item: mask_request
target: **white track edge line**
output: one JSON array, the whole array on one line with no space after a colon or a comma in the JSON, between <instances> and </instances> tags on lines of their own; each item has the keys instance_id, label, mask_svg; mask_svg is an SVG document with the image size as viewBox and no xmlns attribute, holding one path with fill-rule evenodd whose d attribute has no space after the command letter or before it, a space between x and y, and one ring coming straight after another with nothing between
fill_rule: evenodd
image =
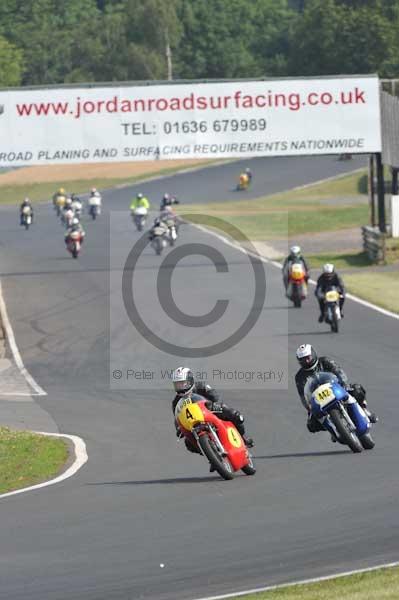
<instances>
[{"instance_id":1,"label":"white track edge line","mask_svg":"<svg viewBox=\"0 0 399 600\"><path fill-rule=\"evenodd\" d=\"M204 232L216 237L224 243L246 254L253 256L258 259L277 268L282 269L282 265L275 261L267 258L257 253L255 253L241 246L236 242L232 242L223 236L203 226L192 223L190 224ZM399 314L388 310L381 307L352 294L348 293L347 292L346 297L355 302L382 314L389 317L399 320ZM316 281L309 279L309 283L316 285Z\"/></svg>"},{"instance_id":2,"label":"white track edge line","mask_svg":"<svg viewBox=\"0 0 399 600\"><path fill-rule=\"evenodd\" d=\"M197 600L225 600L232 598L240 597L252 594L257 594L270 591L297 586L315 583L346 577L353 575L384 569L394 568L399 566L399 562L392 562L371 567L338 573L337 574L296 581L285 584L281 584L256 588L245 591L205 597L196 599Z\"/></svg>"},{"instance_id":3,"label":"white track edge line","mask_svg":"<svg viewBox=\"0 0 399 600\"><path fill-rule=\"evenodd\" d=\"M72 465L63 473L53 479L31 486L3 494L0 494L0 500L12 496L23 493L40 489L52 485L56 484L74 475L88 460L88 456L85 443L83 439L77 436L73 435L43 432L33 432L38 434L52 437L67 438L74 443L75 459Z\"/></svg>"},{"instance_id":4,"label":"white track edge line","mask_svg":"<svg viewBox=\"0 0 399 600\"><path fill-rule=\"evenodd\" d=\"M21 374L30 386L36 392L31 395L46 396L47 394L36 382L25 367L15 339L15 336L8 315L6 305L4 299L2 285L0 280L0 313L3 325L4 325L7 340L9 344L16 364Z\"/></svg>"}]
</instances>

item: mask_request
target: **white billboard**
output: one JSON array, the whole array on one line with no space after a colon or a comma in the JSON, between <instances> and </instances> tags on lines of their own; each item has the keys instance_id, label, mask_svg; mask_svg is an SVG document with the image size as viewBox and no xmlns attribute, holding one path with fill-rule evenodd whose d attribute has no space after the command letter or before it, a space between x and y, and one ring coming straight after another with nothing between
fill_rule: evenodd
<instances>
[{"instance_id":1,"label":"white billboard","mask_svg":"<svg viewBox=\"0 0 399 600\"><path fill-rule=\"evenodd\" d=\"M379 82L376 76L342 77L208 83L186 83L140 86L25 89L0 92L0 167L39 164L150 160L158 159L269 156L381 152Z\"/></svg>"}]
</instances>

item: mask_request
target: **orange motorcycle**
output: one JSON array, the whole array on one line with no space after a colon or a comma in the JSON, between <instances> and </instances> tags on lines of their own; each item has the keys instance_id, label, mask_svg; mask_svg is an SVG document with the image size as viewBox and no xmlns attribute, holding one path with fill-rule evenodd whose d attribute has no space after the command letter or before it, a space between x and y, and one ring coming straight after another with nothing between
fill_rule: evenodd
<instances>
[{"instance_id":1,"label":"orange motorcycle","mask_svg":"<svg viewBox=\"0 0 399 600\"><path fill-rule=\"evenodd\" d=\"M205 399L194 401L192 397L186 397L180 399L175 408L175 419L182 433L192 444L197 446L199 450L217 472L226 480L233 479L236 472L241 470L247 475L253 475L256 471L252 457L235 425L229 421L223 421L207 408Z\"/></svg>"}]
</instances>

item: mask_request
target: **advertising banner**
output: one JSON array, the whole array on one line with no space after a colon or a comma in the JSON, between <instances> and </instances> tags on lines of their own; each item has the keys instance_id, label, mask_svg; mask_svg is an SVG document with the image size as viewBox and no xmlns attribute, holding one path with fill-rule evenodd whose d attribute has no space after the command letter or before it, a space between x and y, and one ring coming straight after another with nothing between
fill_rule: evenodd
<instances>
[{"instance_id":1,"label":"advertising banner","mask_svg":"<svg viewBox=\"0 0 399 600\"><path fill-rule=\"evenodd\" d=\"M25 89L0 92L0 167L21 165L193 158L215 158L380 152L381 148L379 82L376 76L354 76L350 77L218 82L214 83L183 83L139 86Z\"/></svg>"}]
</instances>

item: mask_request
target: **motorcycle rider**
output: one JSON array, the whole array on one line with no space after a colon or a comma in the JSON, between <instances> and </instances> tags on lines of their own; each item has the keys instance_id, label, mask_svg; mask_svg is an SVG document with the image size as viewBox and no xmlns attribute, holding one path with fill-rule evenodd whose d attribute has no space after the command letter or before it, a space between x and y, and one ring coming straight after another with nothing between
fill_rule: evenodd
<instances>
[{"instance_id":1,"label":"motorcycle rider","mask_svg":"<svg viewBox=\"0 0 399 600\"><path fill-rule=\"evenodd\" d=\"M202 398L192 398L193 402L200 401L204 397L207 401L206 407L215 414L222 420L232 422L240 433L246 446L250 448L254 445L252 438L245 437L244 416L237 410L233 409L220 401L219 393L209 385L204 382L195 382L193 373L189 367L179 367L172 373L172 380L176 394L172 404L172 408L173 414L179 400L183 397L189 396L192 394L199 394ZM186 438L184 440L187 450L194 453L200 453L199 449ZM183 436L177 423L175 421L176 433L179 438Z\"/></svg>"},{"instance_id":2,"label":"motorcycle rider","mask_svg":"<svg viewBox=\"0 0 399 600\"><path fill-rule=\"evenodd\" d=\"M155 230L160 228L161 229L160 234L164 235L168 234L169 229L166 223L159 217L157 217L154 221L153 226L150 228L149 233L149 240L152 241L157 234L158 236L158 232L156 233L155 234Z\"/></svg>"},{"instance_id":3,"label":"motorcycle rider","mask_svg":"<svg viewBox=\"0 0 399 600\"><path fill-rule=\"evenodd\" d=\"M73 232L78 232L81 234L80 241L82 245L85 237L85 232L78 218L74 217L72 221L71 225L66 232L64 238L65 238L65 242L67 245L71 241L71 237L70 237Z\"/></svg>"},{"instance_id":4,"label":"motorcycle rider","mask_svg":"<svg viewBox=\"0 0 399 600\"><path fill-rule=\"evenodd\" d=\"M65 198L66 193L64 188L59 188L53 195L53 203L56 207L58 198Z\"/></svg>"},{"instance_id":5,"label":"motorcycle rider","mask_svg":"<svg viewBox=\"0 0 399 600\"><path fill-rule=\"evenodd\" d=\"M174 197L170 196L170 194L169 193L165 193L161 201L160 210L162 211L165 207L166 206L170 206L174 204L178 204L180 203L179 200Z\"/></svg>"},{"instance_id":6,"label":"motorcycle rider","mask_svg":"<svg viewBox=\"0 0 399 600\"><path fill-rule=\"evenodd\" d=\"M368 411L366 399L366 391L361 384L354 383L350 383L346 374L340 365L331 358L326 356L319 357L313 347L309 344L303 344L297 348L296 355L300 368L295 377L296 387L302 403L308 413L307 428L312 433L319 431L326 430L317 418L311 415L310 408L304 395L304 390L308 379L318 372L326 372L334 374L338 379L339 382L358 403L363 409L372 423L376 423L379 420L375 413Z\"/></svg>"},{"instance_id":7,"label":"motorcycle rider","mask_svg":"<svg viewBox=\"0 0 399 600\"><path fill-rule=\"evenodd\" d=\"M88 201L89 209L89 214L92 215L93 211L93 207L98 207L96 208L101 209L102 199L101 195L96 188L92 188L90 194Z\"/></svg>"},{"instance_id":8,"label":"motorcycle rider","mask_svg":"<svg viewBox=\"0 0 399 600\"><path fill-rule=\"evenodd\" d=\"M134 199L132 201L130 205L130 209L133 213L136 208L142 207L147 209L148 211L150 208L150 204L148 199L142 193L138 193Z\"/></svg>"},{"instance_id":9,"label":"motorcycle rider","mask_svg":"<svg viewBox=\"0 0 399 600\"><path fill-rule=\"evenodd\" d=\"M248 179L248 183L250 184L252 182L253 174L250 168L247 167L244 172L246 175Z\"/></svg>"},{"instance_id":10,"label":"motorcycle rider","mask_svg":"<svg viewBox=\"0 0 399 600\"><path fill-rule=\"evenodd\" d=\"M31 222L33 223L34 214L33 212L33 208L30 200L27 196L23 201L20 206L20 225L23 225L24 214L23 211L24 208L30 208L31 212Z\"/></svg>"},{"instance_id":11,"label":"motorcycle rider","mask_svg":"<svg viewBox=\"0 0 399 600\"><path fill-rule=\"evenodd\" d=\"M283 275L283 282L286 290L287 290L289 274L291 268L294 263L302 263L303 267L305 271L305 278L307 283L310 276L310 271L307 263L305 259L302 255L300 246L295 245L290 248L290 254L285 258L282 269Z\"/></svg>"},{"instance_id":12,"label":"motorcycle rider","mask_svg":"<svg viewBox=\"0 0 399 600\"><path fill-rule=\"evenodd\" d=\"M76 193L72 193L71 195L72 207L74 210L79 209L77 210L82 210L83 208L83 203Z\"/></svg>"},{"instance_id":13,"label":"motorcycle rider","mask_svg":"<svg viewBox=\"0 0 399 600\"><path fill-rule=\"evenodd\" d=\"M320 315L318 319L319 324L324 321L324 310L325 302L324 297L326 292L332 287L336 287L340 294L339 306L340 306L341 317L344 318L343 307L345 300L345 288L341 277L336 273L334 264L326 263L323 267L323 273L318 277L315 293L319 303L320 311Z\"/></svg>"}]
</instances>

